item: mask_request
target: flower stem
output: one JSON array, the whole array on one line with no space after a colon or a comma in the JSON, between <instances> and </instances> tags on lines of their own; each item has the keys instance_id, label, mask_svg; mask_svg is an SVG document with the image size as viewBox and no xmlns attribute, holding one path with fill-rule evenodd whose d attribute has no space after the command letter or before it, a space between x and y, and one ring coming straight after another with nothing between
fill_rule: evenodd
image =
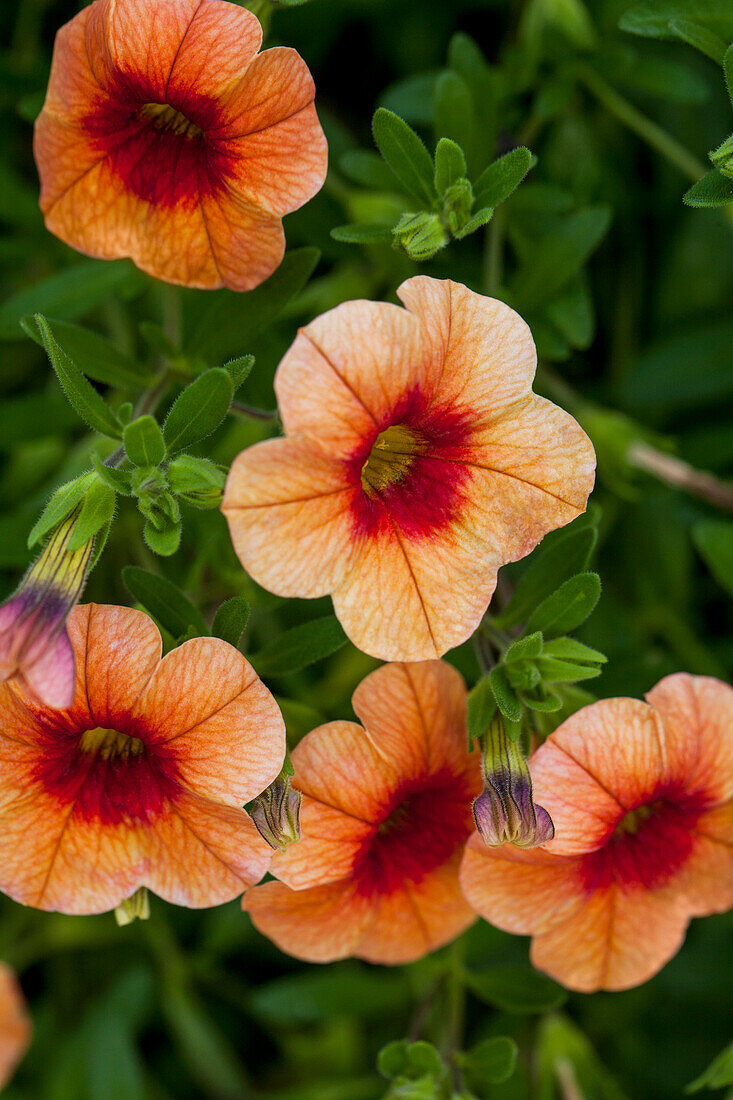
<instances>
[{"instance_id":1,"label":"flower stem","mask_svg":"<svg viewBox=\"0 0 733 1100\"><path fill-rule=\"evenodd\" d=\"M677 457L658 450L641 440L637 440L630 446L627 457L629 464L663 481L670 486L681 489L691 495L725 511L733 511L733 486L720 480L710 473L696 469Z\"/></svg>"},{"instance_id":2,"label":"flower stem","mask_svg":"<svg viewBox=\"0 0 733 1100\"><path fill-rule=\"evenodd\" d=\"M460 1072L454 1060L454 1054L462 1048L464 1035L466 1004L466 991L463 966L464 950L463 938L458 938L451 947L449 955L449 967L447 975L447 1025L443 1051L443 1055L450 1064L454 1090L461 1092L463 1085Z\"/></svg>"},{"instance_id":3,"label":"flower stem","mask_svg":"<svg viewBox=\"0 0 733 1100\"><path fill-rule=\"evenodd\" d=\"M684 175L694 182L706 173L706 166L660 126L645 115L622 96L593 69L588 64L582 64L578 66L578 75L585 86L598 101L623 124L664 157Z\"/></svg>"}]
</instances>

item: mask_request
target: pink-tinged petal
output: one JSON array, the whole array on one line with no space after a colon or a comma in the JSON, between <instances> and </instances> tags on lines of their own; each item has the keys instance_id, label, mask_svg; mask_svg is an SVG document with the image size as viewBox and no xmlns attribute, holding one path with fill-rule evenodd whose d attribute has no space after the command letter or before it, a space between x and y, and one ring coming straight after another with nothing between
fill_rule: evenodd
<instances>
[{"instance_id":1,"label":"pink-tinged petal","mask_svg":"<svg viewBox=\"0 0 733 1100\"><path fill-rule=\"evenodd\" d=\"M381 893L375 900L375 905L369 920L365 925L353 952L356 956L375 964L396 965L413 961L455 939L475 921L475 915L461 894L458 882L458 869L462 854L459 849L451 858L418 883L405 882L403 886L393 892Z\"/></svg>"},{"instance_id":2,"label":"pink-tinged petal","mask_svg":"<svg viewBox=\"0 0 733 1100\"><path fill-rule=\"evenodd\" d=\"M607 699L583 708L564 722L531 759L530 766L536 799L549 813L555 825L555 838L548 846L555 854L573 854L591 851L606 841L628 811L654 800L667 785L667 772L663 729L655 710L642 702L631 699Z\"/></svg>"},{"instance_id":3,"label":"pink-tinged petal","mask_svg":"<svg viewBox=\"0 0 733 1100\"><path fill-rule=\"evenodd\" d=\"M295 50L276 46L257 57L224 107L221 124L208 131L217 142L217 149L229 162L228 178L233 186L253 203L274 214L283 215L301 207L324 184L327 168L327 144L314 107L315 86L307 66Z\"/></svg>"},{"instance_id":4,"label":"pink-tinged petal","mask_svg":"<svg viewBox=\"0 0 733 1100\"><path fill-rule=\"evenodd\" d=\"M304 797L300 812L301 840L272 857L271 872L289 887L296 890L335 882L350 875L364 845L374 833L374 826L342 810L309 797Z\"/></svg>"},{"instance_id":5,"label":"pink-tinged petal","mask_svg":"<svg viewBox=\"0 0 733 1100\"><path fill-rule=\"evenodd\" d=\"M536 351L528 325L516 312L502 302L476 293L459 283L417 275L403 283L397 293L409 311L420 320L425 340L429 342L433 358L443 364L435 396L440 403L457 404L471 409L477 422L493 420L515 402L528 395L536 368Z\"/></svg>"},{"instance_id":6,"label":"pink-tinged petal","mask_svg":"<svg viewBox=\"0 0 733 1100\"><path fill-rule=\"evenodd\" d=\"M62 629L53 643L47 647L33 663L24 667L20 678L23 687L29 689L31 694L44 705L51 708L68 708L74 700L76 681L74 652L66 629Z\"/></svg>"},{"instance_id":7,"label":"pink-tinged petal","mask_svg":"<svg viewBox=\"0 0 733 1100\"><path fill-rule=\"evenodd\" d=\"M691 914L695 916L704 916L714 913L725 912L733 907L733 801L705 812L698 818L694 828L692 847L684 865L675 879L675 884L688 900Z\"/></svg>"},{"instance_id":8,"label":"pink-tinged petal","mask_svg":"<svg viewBox=\"0 0 733 1100\"><path fill-rule=\"evenodd\" d=\"M69 716L83 727L90 725L113 729L124 726L129 710L148 682L160 659L162 648L161 636L154 622L143 612L123 607L90 604L77 607L70 617L68 626L70 638L76 654L78 673L75 700Z\"/></svg>"},{"instance_id":9,"label":"pink-tinged petal","mask_svg":"<svg viewBox=\"0 0 733 1100\"><path fill-rule=\"evenodd\" d=\"M352 554L353 528L351 505L354 493L345 464L326 457L305 443L277 438L258 444L241 453L232 466L225 490L222 510L228 522L235 550L247 571L258 583L282 596L304 598L326 595L348 570Z\"/></svg>"},{"instance_id":10,"label":"pink-tinged petal","mask_svg":"<svg viewBox=\"0 0 733 1100\"><path fill-rule=\"evenodd\" d=\"M441 365L426 352L423 333L417 320L401 308L388 304L363 301L345 302L322 315L302 329L278 368L274 382L285 433L305 435L329 454L349 458L370 434L374 436L390 423L396 406L408 399L412 388L419 387L422 393L432 393Z\"/></svg>"},{"instance_id":11,"label":"pink-tinged petal","mask_svg":"<svg viewBox=\"0 0 733 1100\"><path fill-rule=\"evenodd\" d=\"M370 913L369 901L357 893L353 880L343 880L339 882L304 890L293 890L278 882L268 882L249 891L243 899L243 908L250 913L256 928L270 939L282 950L305 961L324 963L351 956Z\"/></svg>"},{"instance_id":12,"label":"pink-tinged petal","mask_svg":"<svg viewBox=\"0 0 733 1100\"><path fill-rule=\"evenodd\" d=\"M396 664L383 666L365 678L354 692L353 706L375 748L404 777L415 777L447 766L456 772L466 770L473 762L478 768L478 753L469 759L466 749L467 741L466 724L467 700L465 682L458 671L444 662L435 661L411 664Z\"/></svg>"},{"instance_id":13,"label":"pink-tinged petal","mask_svg":"<svg viewBox=\"0 0 733 1100\"><path fill-rule=\"evenodd\" d=\"M583 906L586 896L575 861L553 855L542 849L521 849L508 845L498 848L489 849L478 834L473 834L466 847L460 871L461 888L467 901L478 914L495 926L513 934L529 934L540 933L567 919Z\"/></svg>"},{"instance_id":14,"label":"pink-tinged petal","mask_svg":"<svg viewBox=\"0 0 733 1100\"><path fill-rule=\"evenodd\" d=\"M717 679L680 673L665 678L645 697L661 716L665 730L665 743L671 777L682 785L687 793L713 803L733 799L733 688Z\"/></svg>"},{"instance_id":15,"label":"pink-tinged petal","mask_svg":"<svg viewBox=\"0 0 733 1100\"><path fill-rule=\"evenodd\" d=\"M215 638L191 639L165 656L130 710L130 719L165 770L172 766L180 781L197 794L238 808L250 801L274 780L282 767L285 751L285 725L277 704L246 659L232 645Z\"/></svg>"},{"instance_id":16,"label":"pink-tinged petal","mask_svg":"<svg viewBox=\"0 0 733 1100\"><path fill-rule=\"evenodd\" d=\"M0 1090L8 1083L30 1043L32 1032L32 1026L21 990L14 973L6 964L0 962Z\"/></svg>"},{"instance_id":17,"label":"pink-tinged petal","mask_svg":"<svg viewBox=\"0 0 733 1100\"><path fill-rule=\"evenodd\" d=\"M626 891L618 887L594 892L578 913L534 938L531 949L532 963L570 989L582 992L594 992L598 990L623 990L642 984L659 971L678 951L684 939L689 917L685 899L674 890L646 891L642 890Z\"/></svg>"},{"instance_id":18,"label":"pink-tinged petal","mask_svg":"<svg viewBox=\"0 0 733 1100\"><path fill-rule=\"evenodd\" d=\"M400 525L404 517L395 520L385 508L386 517L379 530L363 540L346 578L333 592L334 609L352 642L365 652L380 659L411 662L432 660L466 640L478 626L494 591L500 558L492 546L473 527L471 514L423 537L410 537Z\"/></svg>"}]
</instances>

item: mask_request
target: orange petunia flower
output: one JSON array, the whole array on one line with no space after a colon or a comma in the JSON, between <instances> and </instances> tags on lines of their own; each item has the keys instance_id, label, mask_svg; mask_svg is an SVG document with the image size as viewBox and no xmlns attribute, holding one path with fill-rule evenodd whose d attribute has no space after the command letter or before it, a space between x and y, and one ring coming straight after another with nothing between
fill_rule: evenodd
<instances>
[{"instance_id":1,"label":"orange petunia flower","mask_svg":"<svg viewBox=\"0 0 733 1100\"><path fill-rule=\"evenodd\" d=\"M607 699L580 710L555 731L530 760L535 792L554 820L556 838L543 849L487 848L477 834L470 839L461 870L461 885L468 902L486 919L509 932L532 935L532 961L569 988L586 992L625 989L648 980L679 950L690 918L728 910L733 904L733 689L715 679L679 674L664 678L647 696L648 704L630 699Z\"/></svg>"},{"instance_id":2,"label":"orange petunia flower","mask_svg":"<svg viewBox=\"0 0 733 1100\"><path fill-rule=\"evenodd\" d=\"M354 955L375 963L394 964L414 960L457 936L476 919L458 889L458 866L472 826L471 803L480 786L479 754L468 755L466 731L466 691L461 677L452 667L438 661L412 665L386 665L365 678L353 696L353 707L364 726L345 721L332 722L309 733L292 753L295 787L302 791L301 840L273 858L271 870L281 881L266 883L249 892L243 902L257 927L287 953L319 963Z\"/></svg>"},{"instance_id":3,"label":"orange petunia flower","mask_svg":"<svg viewBox=\"0 0 733 1100\"><path fill-rule=\"evenodd\" d=\"M302 206L321 188L326 175L327 145L314 108L314 84L306 65L294 49L277 47L258 55L263 30L252 12L222 0L96 0L58 31L47 96L35 129L35 154L41 181L40 203L50 231L78 250L103 259L130 257L146 272L166 281L202 288L226 286L242 292L260 284L278 266L285 251L281 216Z\"/></svg>"},{"instance_id":4,"label":"orange petunia flower","mask_svg":"<svg viewBox=\"0 0 733 1100\"><path fill-rule=\"evenodd\" d=\"M227 643L209 637L190 640L161 659L161 637L152 619L133 609L90 604L75 608L68 622L69 634L76 658L76 694L70 708L55 711L32 701L13 685L0 686L0 889L23 904L77 915L111 910L143 886L173 903L198 908L229 901L263 876L272 853L241 806L259 794L281 771L285 748L284 724L276 703L242 655Z\"/></svg>"},{"instance_id":5,"label":"orange petunia flower","mask_svg":"<svg viewBox=\"0 0 733 1100\"><path fill-rule=\"evenodd\" d=\"M407 308L361 300L340 305L303 328L277 370L275 388L287 438L263 441L240 454L232 467L222 506L240 562L258 583L281 596L316 597L332 593L335 612L355 645L378 658L413 661L434 658L468 638L480 622L494 591L499 566L527 555L548 531L566 524L584 510L594 479L595 457L590 441L571 416L531 391L537 355L526 323L504 303L476 294L459 284L420 276L404 282L397 292Z\"/></svg>"},{"instance_id":6,"label":"orange petunia flower","mask_svg":"<svg viewBox=\"0 0 733 1100\"><path fill-rule=\"evenodd\" d=\"M19 1062L25 1053L30 1042L32 1030L31 1022L27 1014L25 1002L14 973L6 964L0 962L0 1089L4 1088L12 1076Z\"/></svg>"}]
</instances>

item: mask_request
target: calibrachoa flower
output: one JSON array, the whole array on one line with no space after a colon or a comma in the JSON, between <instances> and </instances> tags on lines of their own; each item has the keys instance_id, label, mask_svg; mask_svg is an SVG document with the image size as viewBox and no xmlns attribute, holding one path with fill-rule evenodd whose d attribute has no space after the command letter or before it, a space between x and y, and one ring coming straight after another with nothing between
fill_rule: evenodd
<instances>
[{"instance_id":1,"label":"calibrachoa flower","mask_svg":"<svg viewBox=\"0 0 733 1100\"><path fill-rule=\"evenodd\" d=\"M25 1002L14 973L6 964L0 962L0 1090L8 1083L30 1042L32 1027L26 1011Z\"/></svg>"},{"instance_id":2,"label":"calibrachoa flower","mask_svg":"<svg viewBox=\"0 0 733 1100\"><path fill-rule=\"evenodd\" d=\"M484 750L483 768L484 789L474 803L473 810L476 827L485 844L494 847L509 843L525 849L546 844L554 835L554 826L546 809L534 803L532 782L528 766L518 742L509 740L502 719L493 720L483 738Z\"/></svg>"},{"instance_id":3,"label":"calibrachoa flower","mask_svg":"<svg viewBox=\"0 0 733 1100\"><path fill-rule=\"evenodd\" d=\"M642 983L659 970L680 948L690 917L725 911L733 905L733 689L717 680L678 673L663 680L647 696L648 703L623 698L604 700L580 710L555 731L530 760L536 794L555 822L555 838L544 849L488 848L476 834L467 845L460 881L467 900L483 917L509 932L532 935L533 964L571 988L583 991L627 988Z\"/></svg>"},{"instance_id":4,"label":"calibrachoa flower","mask_svg":"<svg viewBox=\"0 0 733 1100\"><path fill-rule=\"evenodd\" d=\"M70 708L54 711L34 703L12 685L0 687L0 889L25 905L77 914L110 910L144 886L172 903L198 908L229 901L262 877L272 853L241 806L261 792L281 771L285 746L284 725L277 704L242 655L227 643L209 637L190 640L161 659L161 637L152 619L133 609L90 604L76 608L69 620L69 632L77 660L76 694Z\"/></svg>"},{"instance_id":5,"label":"calibrachoa flower","mask_svg":"<svg viewBox=\"0 0 733 1100\"><path fill-rule=\"evenodd\" d=\"M368 676L353 695L353 708L364 725L338 720L311 731L293 751L294 784L302 793L301 840L273 858L271 871L281 882L269 882L251 890L243 901L256 926L284 950L305 960L322 962L354 955L379 964L411 961L452 939L472 923L474 916L459 892L458 869L465 842L471 831L471 802L481 784L478 754L468 754L466 734L466 692L461 676L442 661L412 665L386 665Z\"/></svg>"},{"instance_id":6,"label":"calibrachoa flower","mask_svg":"<svg viewBox=\"0 0 733 1100\"><path fill-rule=\"evenodd\" d=\"M500 565L527 555L548 531L567 523L583 511L594 480L595 457L590 441L570 415L530 391L537 358L528 326L514 311L457 283L418 276L403 283L398 292L407 308L361 300L340 305L302 329L277 370L275 385L286 437L257 444L241 454L232 467L223 502L236 553L255 581L281 596L316 597L331 593L336 613L354 644L378 658L415 661L439 656L471 636L490 602Z\"/></svg>"},{"instance_id":7,"label":"calibrachoa flower","mask_svg":"<svg viewBox=\"0 0 733 1100\"><path fill-rule=\"evenodd\" d=\"M285 249L281 216L301 206L319 190L326 175L327 147L314 107L314 84L305 63L293 49L278 46L258 55L263 29L253 13L224 0L95 0L57 33L48 94L35 128L35 154L41 180L41 205L49 230L80 251L105 259L130 256L140 268L163 280L206 289L226 285L241 292L259 284L279 265Z\"/></svg>"},{"instance_id":8,"label":"calibrachoa flower","mask_svg":"<svg viewBox=\"0 0 733 1100\"><path fill-rule=\"evenodd\" d=\"M75 679L74 656L65 623L82 592L93 547L93 538L73 552L68 549L78 515L75 511L53 534L37 560L30 568L15 594L0 607L0 683L14 678L24 690L49 707L68 707L73 700Z\"/></svg>"}]
</instances>

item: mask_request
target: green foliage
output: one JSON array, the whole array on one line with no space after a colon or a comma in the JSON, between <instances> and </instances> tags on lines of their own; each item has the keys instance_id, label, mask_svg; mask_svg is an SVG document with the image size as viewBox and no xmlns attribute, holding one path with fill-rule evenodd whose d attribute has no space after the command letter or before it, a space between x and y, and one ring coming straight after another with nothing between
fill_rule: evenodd
<instances>
[{"instance_id":1,"label":"green foliage","mask_svg":"<svg viewBox=\"0 0 733 1100\"><path fill-rule=\"evenodd\" d=\"M484 971L472 971L467 976L467 983L472 992L480 999L509 1013L543 1013L559 1007L567 998L567 993L556 983L547 977L527 967L504 964L491 967Z\"/></svg>"},{"instance_id":2,"label":"green foliage","mask_svg":"<svg viewBox=\"0 0 733 1100\"><path fill-rule=\"evenodd\" d=\"M469 1087L479 1098L491 1096L491 1086L505 1083L513 1074L516 1066L518 1051L517 1043L511 1038L498 1036L483 1040L469 1051L457 1055L456 1060L462 1071Z\"/></svg>"},{"instance_id":3,"label":"green foliage","mask_svg":"<svg viewBox=\"0 0 733 1100\"><path fill-rule=\"evenodd\" d=\"M249 618L251 609L249 602L244 597L236 596L226 601L218 608L212 625L211 632L214 637L218 637L238 648Z\"/></svg>"},{"instance_id":4,"label":"green foliage","mask_svg":"<svg viewBox=\"0 0 733 1100\"><path fill-rule=\"evenodd\" d=\"M292 628L281 635L252 656L252 662L260 676L276 676L298 671L334 653L346 643L347 639L336 617L329 616L311 621Z\"/></svg>"},{"instance_id":5,"label":"green foliage","mask_svg":"<svg viewBox=\"0 0 733 1100\"><path fill-rule=\"evenodd\" d=\"M705 1088L711 1090L722 1088L733 1084L733 1042L721 1052L698 1078L687 1086L685 1092L689 1094L701 1091Z\"/></svg>"},{"instance_id":6,"label":"green foliage","mask_svg":"<svg viewBox=\"0 0 733 1100\"><path fill-rule=\"evenodd\" d=\"M126 566L122 572L123 582L130 593L159 623L175 640L193 631L194 636L210 634L201 614L182 591L171 581L165 577L147 571L135 566Z\"/></svg>"},{"instance_id":7,"label":"green foliage","mask_svg":"<svg viewBox=\"0 0 733 1100\"><path fill-rule=\"evenodd\" d=\"M168 454L174 454L189 447L212 434L221 423L229 410L233 395L232 377L225 368L212 368L204 373L182 391L169 411L164 424L163 433Z\"/></svg>"}]
</instances>

